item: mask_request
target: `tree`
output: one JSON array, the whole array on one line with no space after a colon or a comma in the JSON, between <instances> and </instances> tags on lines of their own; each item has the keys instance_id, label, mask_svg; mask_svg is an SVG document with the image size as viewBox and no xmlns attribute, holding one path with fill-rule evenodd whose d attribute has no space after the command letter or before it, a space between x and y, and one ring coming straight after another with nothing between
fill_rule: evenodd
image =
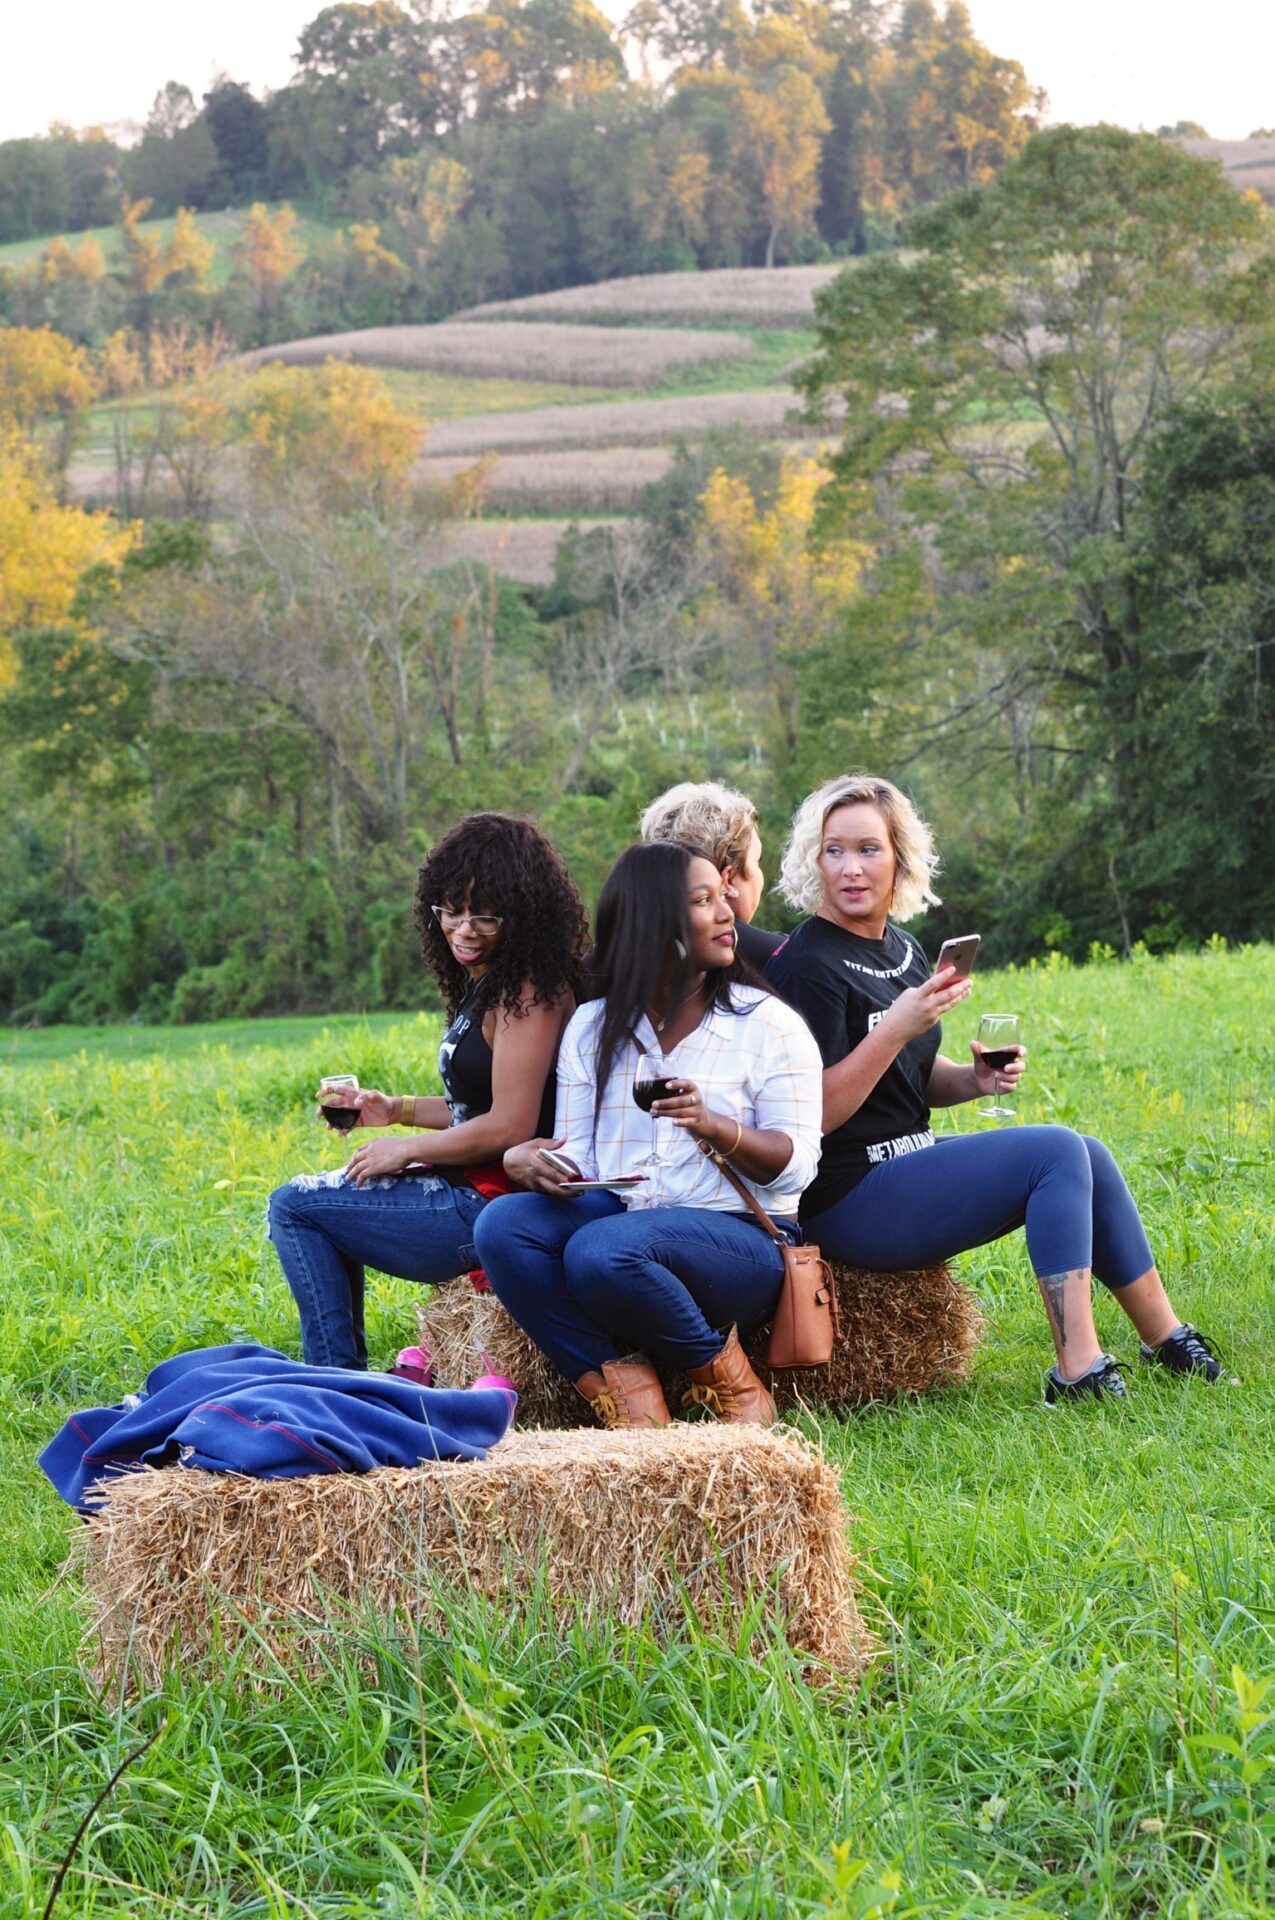
<instances>
[{"instance_id":1,"label":"tree","mask_svg":"<svg viewBox=\"0 0 1275 1920\"><path fill-rule=\"evenodd\" d=\"M166 214L183 205L197 207L206 206L213 191L218 158L210 128L198 109L189 88L170 80L155 98L140 144L128 156L123 169L133 198L148 200L159 213Z\"/></svg>"},{"instance_id":2,"label":"tree","mask_svg":"<svg viewBox=\"0 0 1275 1920\"><path fill-rule=\"evenodd\" d=\"M1259 388L1196 399L1169 412L1148 451L1129 541L1129 590L1143 638L1142 656L1130 695L1140 777L1122 824L1130 906L1144 937L1159 945L1225 930L1233 938L1268 938L1275 927L1275 875L1269 851L1275 827L1275 394ZM1129 751L1128 735L1112 742L1117 751Z\"/></svg>"},{"instance_id":3,"label":"tree","mask_svg":"<svg viewBox=\"0 0 1275 1920\"><path fill-rule=\"evenodd\" d=\"M204 117L216 151L218 166L218 184L232 200L241 201L259 194L264 188L269 160L268 118L265 106L255 98L247 86L223 76L216 81L211 91L204 95Z\"/></svg>"},{"instance_id":4,"label":"tree","mask_svg":"<svg viewBox=\"0 0 1275 1920\"><path fill-rule=\"evenodd\" d=\"M1107 902L1100 937L1134 935L1122 821L1135 815L1148 767L1138 720L1147 641L1128 570L1130 532L1149 449L1170 408L1269 356L1270 275L1265 211L1227 186L1218 168L1157 139L1108 128L1057 128L1036 136L990 187L958 194L908 223L909 256L875 256L838 280L820 302L820 355L805 386L812 403L841 394L849 421L823 511L825 531L861 525L877 547L876 586L854 618L869 656L909 651L909 683L931 688L930 710L895 731L895 754L941 750L948 775L995 764L1025 839L1042 830L1083 842L1089 876L1098 844Z\"/></svg>"},{"instance_id":5,"label":"tree","mask_svg":"<svg viewBox=\"0 0 1275 1920\"><path fill-rule=\"evenodd\" d=\"M305 257L303 247L292 237L297 215L287 203L272 214L266 205L256 201L249 210L234 249L234 275L250 292L258 325L268 325L282 310L285 282Z\"/></svg>"},{"instance_id":6,"label":"tree","mask_svg":"<svg viewBox=\"0 0 1275 1920\"><path fill-rule=\"evenodd\" d=\"M699 602L696 619L717 633L742 680L765 690L769 708L768 742L777 766L791 767L798 757L800 678L798 661L821 643L856 593L866 554L860 542L847 533L828 540L817 555L809 541L818 498L832 475L817 458L784 456L772 500L759 502L746 477L717 469L710 478L702 499L702 546L712 588Z\"/></svg>"},{"instance_id":7,"label":"tree","mask_svg":"<svg viewBox=\"0 0 1275 1920\"><path fill-rule=\"evenodd\" d=\"M774 266L776 245L781 231L797 234L808 221L817 202L820 141L831 125L815 82L796 66L784 66L763 89L751 88L742 93L739 104L742 120L758 161L768 231L765 252L765 266Z\"/></svg>"},{"instance_id":8,"label":"tree","mask_svg":"<svg viewBox=\"0 0 1275 1920\"><path fill-rule=\"evenodd\" d=\"M437 37L423 9L418 19L389 0L340 0L324 8L303 30L296 55L297 79L284 93L291 106L292 131L312 185L326 183L359 169L374 170L388 157L409 153L435 130L438 56Z\"/></svg>"},{"instance_id":9,"label":"tree","mask_svg":"<svg viewBox=\"0 0 1275 1920\"><path fill-rule=\"evenodd\" d=\"M1024 146L1044 97L1029 87L1020 63L995 56L973 36L968 12L961 0L951 0L941 18L931 0L906 0L888 44L888 59L880 82L882 175L893 204L903 209L937 199L956 188L984 183Z\"/></svg>"},{"instance_id":10,"label":"tree","mask_svg":"<svg viewBox=\"0 0 1275 1920\"><path fill-rule=\"evenodd\" d=\"M111 517L59 504L35 449L11 426L0 422L0 691L12 683L14 672L12 636L17 629L66 622L71 616L82 575L93 566L117 566L134 542L136 530L119 527Z\"/></svg>"}]
</instances>

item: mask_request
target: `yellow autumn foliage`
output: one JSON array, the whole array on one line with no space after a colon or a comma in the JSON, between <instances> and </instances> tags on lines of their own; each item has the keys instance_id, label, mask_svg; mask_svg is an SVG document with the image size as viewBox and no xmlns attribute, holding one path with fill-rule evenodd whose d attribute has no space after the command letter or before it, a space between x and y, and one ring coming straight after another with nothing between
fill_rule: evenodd
<instances>
[{"instance_id":1,"label":"yellow autumn foliage","mask_svg":"<svg viewBox=\"0 0 1275 1920\"><path fill-rule=\"evenodd\" d=\"M0 692L13 682L14 664L10 635L20 627L58 623L68 619L81 577L88 568L103 563L118 565L136 542L138 529L120 526L110 514L87 512L58 502L34 448L12 427L0 430Z\"/></svg>"},{"instance_id":2,"label":"yellow autumn foliage","mask_svg":"<svg viewBox=\"0 0 1275 1920\"><path fill-rule=\"evenodd\" d=\"M382 381L369 369L328 359L319 370L270 364L255 375L245 411L250 452L259 477L283 478L290 472L306 475L336 500L402 486L424 443L424 427L417 417L400 409Z\"/></svg>"},{"instance_id":3,"label":"yellow autumn foliage","mask_svg":"<svg viewBox=\"0 0 1275 1920\"><path fill-rule=\"evenodd\" d=\"M760 510L746 481L719 469L712 475L701 498L704 540L711 571L722 596L739 610L786 626L834 612L854 596L869 548L844 536L814 548L811 539L819 493L831 477L830 470L814 457L785 455L773 506Z\"/></svg>"},{"instance_id":4,"label":"yellow autumn foliage","mask_svg":"<svg viewBox=\"0 0 1275 1920\"><path fill-rule=\"evenodd\" d=\"M67 415L87 405L94 398L95 386L89 355L48 326L35 329L19 327L0 328L0 430L7 425L29 432L41 419Z\"/></svg>"}]
</instances>

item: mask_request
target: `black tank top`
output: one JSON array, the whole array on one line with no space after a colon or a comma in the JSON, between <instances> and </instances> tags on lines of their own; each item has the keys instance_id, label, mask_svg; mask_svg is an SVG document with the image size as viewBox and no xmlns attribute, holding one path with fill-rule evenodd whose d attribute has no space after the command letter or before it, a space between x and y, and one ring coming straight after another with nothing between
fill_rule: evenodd
<instances>
[{"instance_id":1,"label":"black tank top","mask_svg":"<svg viewBox=\"0 0 1275 1920\"><path fill-rule=\"evenodd\" d=\"M454 1126L490 1111L492 1103L492 1052L482 1033L482 1015L474 1012L482 981L473 982L439 1044L438 1066ZM556 1099L556 1074L551 1070L545 1085L536 1132L544 1138L552 1134Z\"/></svg>"}]
</instances>

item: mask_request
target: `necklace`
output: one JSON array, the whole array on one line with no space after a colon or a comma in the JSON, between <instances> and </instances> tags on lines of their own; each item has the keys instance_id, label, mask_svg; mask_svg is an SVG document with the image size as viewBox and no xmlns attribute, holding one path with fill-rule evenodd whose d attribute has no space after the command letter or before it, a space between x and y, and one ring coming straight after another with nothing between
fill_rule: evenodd
<instances>
[{"instance_id":1,"label":"necklace","mask_svg":"<svg viewBox=\"0 0 1275 1920\"><path fill-rule=\"evenodd\" d=\"M652 1020L653 1029L657 1035L662 1035L668 1025L682 1009L700 996L704 992L705 984L702 980L698 985L674 1003L660 1018Z\"/></svg>"}]
</instances>

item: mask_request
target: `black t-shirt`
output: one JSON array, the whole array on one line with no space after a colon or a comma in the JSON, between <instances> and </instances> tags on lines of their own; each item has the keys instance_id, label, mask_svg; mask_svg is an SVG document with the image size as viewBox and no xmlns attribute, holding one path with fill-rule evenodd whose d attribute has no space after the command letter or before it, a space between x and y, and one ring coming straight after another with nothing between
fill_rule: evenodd
<instances>
[{"instance_id":1,"label":"black t-shirt","mask_svg":"<svg viewBox=\"0 0 1275 1920\"><path fill-rule=\"evenodd\" d=\"M782 933L769 932L742 921L736 921L736 947L738 956L759 972L764 969L769 958L783 942L785 937Z\"/></svg>"},{"instance_id":2,"label":"black t-shirt","mask_svg":"<svg viewBox=\"0 0 1275 1920\"><path fill-rule=\"evenodd\" d=\"M807 1021L820 1048L825 1068L843 1060L866 1036L902 991L927 980L931 969L915 939L892 925L880 941L854 934L816 916L802 923L766 965L766 978ZM876 1164L930 1143L927 1088L942 1036L937 1025L908 1043L892 1062L859 1109L824 1139L819 1172L802 1201L802 1217L814 1217L836 1204Z\"/></svg>"},{"instance_id":3,"label":"black t-shirt","mask_svg":"<svg viewBox=\"0 0 1275 1920\"><path fill-rule=\"evenodd\" d=\"M454 1126L490 1111L492 1103L492 1052L482 1033L483 1013L476 1008L481 982L473 982L439 1044L438 1065ZM538 1136L552 1136L556 1093L556 1077L551 1071L545 1087L537 1127Z\"/></svg>"}]
</instances>

